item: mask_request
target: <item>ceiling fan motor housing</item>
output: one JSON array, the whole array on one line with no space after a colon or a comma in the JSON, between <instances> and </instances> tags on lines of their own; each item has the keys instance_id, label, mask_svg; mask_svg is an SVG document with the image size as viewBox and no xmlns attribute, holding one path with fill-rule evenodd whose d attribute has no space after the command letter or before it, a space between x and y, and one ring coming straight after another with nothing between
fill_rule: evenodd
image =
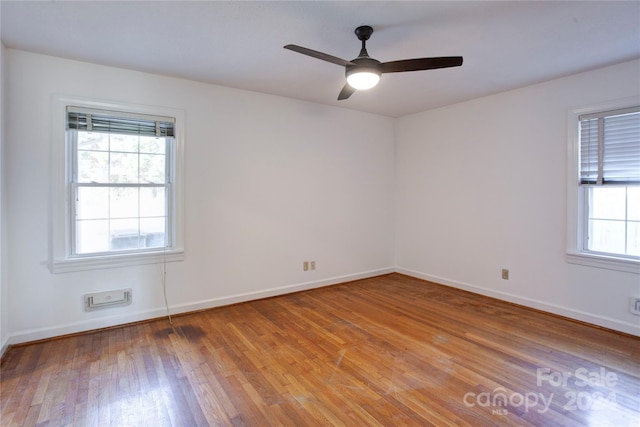
<instances>
[{"instance_id":1,"label":"ceiling fan motor housing","mask_svg":"<svg viewBox=\"0 0 640 427\"><path fill-rule=\"evenodd\" d=\"M376 74L381 75L380 66L380 61L374 59L369 57L359 57L350 61L353 65L348 64L345 68L345 74L348 78L352 74L356 72L371 72Z\"/></svg>"}]
</instances>

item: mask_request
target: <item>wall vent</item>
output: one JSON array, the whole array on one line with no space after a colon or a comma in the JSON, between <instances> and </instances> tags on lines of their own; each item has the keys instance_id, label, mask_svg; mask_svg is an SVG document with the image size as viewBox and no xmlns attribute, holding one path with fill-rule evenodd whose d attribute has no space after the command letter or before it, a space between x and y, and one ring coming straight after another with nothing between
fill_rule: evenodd
<instances>
[{"instance_id":1,"label":"wall vent","mask_svg":"<svg viewBox=\"0 0 640 427\"><path fill-rule=\"evenodd\" d=\"M93 293L84 295L84 301L85 311L89 311L118 306L122 306L131 304L132 298L132 288L124 289Z\"/></svg>"}]
</instances>

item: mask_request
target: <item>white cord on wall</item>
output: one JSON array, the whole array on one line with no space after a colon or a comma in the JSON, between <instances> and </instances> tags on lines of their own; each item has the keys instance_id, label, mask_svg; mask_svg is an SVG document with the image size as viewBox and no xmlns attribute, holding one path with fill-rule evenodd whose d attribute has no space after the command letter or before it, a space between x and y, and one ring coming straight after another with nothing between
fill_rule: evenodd
<instances>
[{"instance_id":1,"label":"white cord on wall","mask_svg":"<svg viewBox=\"0 0 640 427\"><path fill-rule=\"evenodd\" d=\"M166 290L166 279L167 271L166 264L167 266L166 259L166 244L163 248L163 276L162 280L163 290L164 299L167 315L169 322L171 325L173 324L169 308L168 300Z\"/></svg>"}]
</instances>

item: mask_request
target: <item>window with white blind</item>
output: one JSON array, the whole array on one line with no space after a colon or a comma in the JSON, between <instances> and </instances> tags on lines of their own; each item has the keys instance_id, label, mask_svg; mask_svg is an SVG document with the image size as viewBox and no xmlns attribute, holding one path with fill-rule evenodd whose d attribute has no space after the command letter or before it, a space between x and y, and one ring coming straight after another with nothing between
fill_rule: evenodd
<instances>
[{"instance_id":1,"label":"window with white blind","mask_svg":"<svg viewBox=\"0 0 640 427\"><path fill-rule=\"evenodd\" d=\"M62 151L58 146L57 182L53 190L67 203L54 203L57 213L54 217L52 271L59 272L169 261L181 259L182 247L181 202L182 152L181 139L177 130L181 124L179 115L165 115L144 107L75 100L60 100L58 108L64 108L64 140L56 138L64 147Z\"/></svg>"},{"instance_id":2,"label":"window with white blind","mask_svg":"<svg viewBox=\"0 0 640 427\"><path fill-rule=\"evenodd\" d=\"M575 174L570 177L569 190L577 192L573 200L578 205L568 211L578 216L575 221L569 221L570 226L576 227L570 243L569 253L589 257L599 266L610 267L635 272L639 271L640 251L640 106L629 107L583 112L575 115L576 138L575 153L571 160L576 163Z\"/></svg>"},{"instance_id":3,"label":"window with white blind","mask_svg":"<svg viewBox=\"0 0 640 427\"><path fill-rule=\"evenodd\" d=\"M69 106L67 110L67 132L71 147L71 194L74 200L71 204L71 252L72 256L95 255L116 252L136 252L172 246L171 224L172 220L171 197L175 118L138 115Z\"/></svg>"}]
</instances>

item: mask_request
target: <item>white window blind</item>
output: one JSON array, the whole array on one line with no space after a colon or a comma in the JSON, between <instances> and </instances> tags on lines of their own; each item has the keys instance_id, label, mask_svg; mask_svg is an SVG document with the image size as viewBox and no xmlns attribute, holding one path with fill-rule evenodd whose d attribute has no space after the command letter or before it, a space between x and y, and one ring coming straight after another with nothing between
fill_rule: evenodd
<instances>
[{"instance_id":1,"label":"white window blind","mask_svg":"<svg viewBox=\"0 0 640 427\"><path fill-rule=\"evenodd\" d=\"M581 115L579 119L580 125L580 184L586 185L625 184L640 184L640 106L625 109L592 114Z\"/></svg>"},{"instance_id":2,"label":"white window blind","mask_svg":"<svg viewBox=\"0 0 640 427\"><path fill-rule=\"evenodd\" d=\"M163 137L175 137L175 132L174 127L175 119L170 117L155 116L131 113L109 111L79 107L69 106L67 109L67 129L76 130L82 130L92 132L104 132L146 136Z\"/></svg>"}]
</instances>

